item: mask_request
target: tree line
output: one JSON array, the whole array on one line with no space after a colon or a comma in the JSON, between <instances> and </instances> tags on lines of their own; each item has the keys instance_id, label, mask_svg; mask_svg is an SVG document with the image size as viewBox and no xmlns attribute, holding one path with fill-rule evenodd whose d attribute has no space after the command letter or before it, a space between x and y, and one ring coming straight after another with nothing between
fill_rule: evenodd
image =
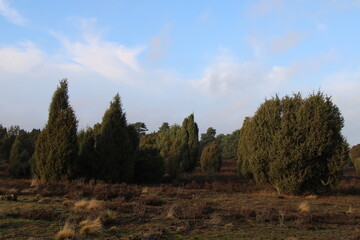
<instances>
[{"instance_id":1,"label":"tree line","mask_svg":"<svg viewBox=\"0 0 360 240\"><path fill-rule=\"evenodd\" d=\"M44 182L76 178L97 179L109 182L125 182L148 183L160 182L165 175L176 179L183 174L191 172L199 165L204 172L210 174L220 170L223 159L237 159L238 172L242 177L253 178L256 182L271 184L281 193L299 194L308 193L325 193L333 190L342 177L343 168L349 161L349 146L340 132L344 125L344 120L339 109L332 102L331 98L320 92L314 93L305 98L300 93L280 98L276 96L262 103L253 116L245 118L242 128L226 135L222 134L216 135L216 130L210 126L199 138L199 129L193 113L185 118L181 125L164 122L157 131L149 133L144 122L129 124L122 106L120 96L116 94L104 114L101 123L78 131L78 122L69 101L67 80L62 80L53 95L49 110L48 121L42 130L35 129L28 133L16 126L7 129L0 125L0 160L10 159L9 173L14 177L34 177ZM359 172L360 152L360 144L350 149L350 158Z\"/></svg>"}]
</instances>

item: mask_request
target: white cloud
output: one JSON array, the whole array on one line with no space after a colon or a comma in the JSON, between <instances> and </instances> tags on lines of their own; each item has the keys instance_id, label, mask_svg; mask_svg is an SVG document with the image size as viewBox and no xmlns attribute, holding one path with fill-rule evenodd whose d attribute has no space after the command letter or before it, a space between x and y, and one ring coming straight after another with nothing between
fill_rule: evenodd
<instances>
[{"instance_id":1,"label":"white cloud","mask_svg":"<svg viewBox=\"0 0 360 240\"><path fill-rule=\"evenodd\" d=\"M22 16L20 15L16 9L10 7L7 1L5 0L0 0L0 15L1 15L7 19L9 21L14 24L23 26L24 25L26 24L26 19Z\"/></svg>"},{"instance_id":2,"label":"white cloud","mask_svg":"<svg viewBox=\"0 0 360 240\"><path fill-rule=\"evenodd\" d=\"M203 77L200 79L192 81L192 85L196 88L200 89L203 92L213 94L229 94L241 91L245 88L247 94L254 92L257 92L263 94L267 94L275 89L280 85L289 80L295 73L295 66L285 67L279 66L275 66L269 69L267 69L259 63L255 61L239 61L228 52L230 51L222 49L220 54L217 58L215 63L204 68L203 73Z\"/></svg>"},{"instance_id":3,"label":"white cloud","mask_svg":"<svg viewBox=\"0 0 360 240\"><path fill-rule=\"evenodd\" d=\"M274 66L272 67L270 72L266 75L266 78L269 83L274 86L279 86L287 82L289 82L295 78L299 75L300 69L305 70L302 68L306 68L306 66L302 65L298 63L299 64L293 64L286 67L280 66Z\"/></svg>"},{"instance_id":4,"label":"white cloud","mask_svg":"<svg viewBox=\"0 0 360 240\"><path fill-rule=\"evenodd\" d=\"M166 24L160 31L160 32L151 39L148 51L148 53L147 57L150 62L162 60L166 54L166 50L167 46L171 43L170 36L170 32L172 28L170 24Z\"/></svg>"},{"instance_id":5,"label":"white cloud","mask_svg":"<svg viewBox=\"0 0 360 240\"><path fill-rule=\"evenodd\" d=\"M345 120L345 126L343 130L343 134L347 137L348 140L351 145L360 144L360 124L359 126L360 118L360 97L359 93L360 85L360 72L340 72L328 77L323 83L324 88L324 92L332 96L333 101L339 108Z\"/></svg>"},{"instance_id":6,"label":"white cloud","mask_svg":"<svg viewBox=\"0 0 360 240\"><path fill-rule=\"evenodd\" d=\"M6 47L0 49L0 72L20 73L24 73L30 71L43 63L44 53L37 48L30 42L25 42L27 43L22 43L15 47L14 46Z\"/></svg>"},{"instance_id":7,"label":"white cloud","mask_svg":"<svg viewBox=\"0 0 360 240\"><path fill-rule=\"evenodd\" d=\"M79 41L73 41L67 37L55 32L51 32L62 44L65 50L65 58L69 61L81 66L84 70L95 72L107 80L130 85L136 85L139 78L133 78L133 75L140 75L142 70L137 58L138 58L139 54L143 52L145 48L144 46L139 46L131 48L115 42L107 41L102 40L101 35L94 26L96 19L81 19L78 21L82 34L82 39Z\"/></svg>"},{"instance_id":8,"label":"white cloud","mask_svg":"<svg viewBox=\"0 0 360 240\"><path fill-rule=\"evenodd\" d=\"M296 46L301 40L304 36L306 34L302 33L299 33L291 32L289 33L288 33L283 36L276 37L273 41L270 47L270 51L274 53L279 53L286 52L290 50Z\"/></svg>"}]
</instances>

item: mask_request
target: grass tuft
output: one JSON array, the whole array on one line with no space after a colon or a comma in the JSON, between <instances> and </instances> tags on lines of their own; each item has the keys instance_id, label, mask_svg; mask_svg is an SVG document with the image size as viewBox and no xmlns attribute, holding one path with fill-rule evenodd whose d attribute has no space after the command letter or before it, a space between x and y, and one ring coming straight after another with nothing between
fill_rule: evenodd
<instances>
[{"instance_id":1,"label":"grass tuft","mask_svg":"<svg viewBox=\"0 0 360 240\"><path fill-rule=\"evenodd\" d=\"M75 235L75 233L74 226L73 226L68 222L66 222L64 226L55 236L55 240L69 240L74 239Z\"/></svg>"},{"instance_id":2,"label":"grass tuft","mask_svg":"<svg viewBox=\"0 0 360 240\"><path fill-rule=\"evenodd\" d=\"M306 201L302 202L301 202L298 208L298 209L300 212L309 213L311 212L310 204Z\"/></svg>"},{"instance_id":3,"label":"grass tuft","mask_svg":"<svg viewBox=\"0 0 360 240\"><path fill-rule=\"evenodd\" d=\"M89 219L83 220L85 221L80 222L81 229L80 230L80 234L83 235L92 235L100 233L102 230L102 224L100 218L96 218L95 220L92 220L88 218Z\"/></svg>"}]
</instances>

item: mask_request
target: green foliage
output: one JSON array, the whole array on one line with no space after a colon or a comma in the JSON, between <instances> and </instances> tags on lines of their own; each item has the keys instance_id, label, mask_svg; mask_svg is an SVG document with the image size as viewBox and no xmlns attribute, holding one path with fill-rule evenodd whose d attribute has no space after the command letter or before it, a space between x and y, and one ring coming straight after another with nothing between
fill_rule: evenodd
<instances>
[{"instance_id":1,"label":"green foliage","mask_svg":"<svg viewBox=\"0 0 360 240\"><path fill-rule=\"evenodd\" d=\"M248 178L252 177L251 169L250 168L249 163L249 159L252 159L251 153L255 153L254 147L252 144L251 131L250 124L251 118L247 117L246 117L243 123L243 125L239 133L239 144L237 150L237 156L238 162L237 160L238 171L241 175Z\"/></svg>"},{"instance_id":2,"label":"green foliage","mask_svg":"<svg viewBox=\"0 0 360 240\"><path fill-rule=\"evenodd\" d=\"M215 140L216 130L214 128L210 127L209 126L206 133L201 134L201 137L199 145L200 149L200 152L202 152L203 148L208 144L214 141Z\"/></svg>"},{"instance_id":3,"label":"green foliage","mask_svg":"<svg viewBox=\"0 0 360 240\"><path fill-rule=\"evenodd\" d=\"M20 128L19 126L12 126L8 129L7 129L0 124L0 161L4 161L9 160L11 149L17 135L19 134Z\"/></svg>"},{"instance_id":4,"label":"green foliage","mask_svg":"<svg viewBox=\"0 0 360 240\"><path fill-rule=\"evenodd\" d=\"M159 137L159 133L153 132L154 133L147 134L141 137L140 140L139 146L142 147L157 147L157 138Z\"/></svg>"},{"instance_id":5,"label":"green foliage","mask_svg":"<svg viewBox=\"0 0 360 240\"><path fill-rule=\"evenodd\" d=\"M281 99L277 97L265 101L259 108L253 117L246 119L240 133L238 152L238 161L239 171L245 175L251 174L257 182L268 182L274 185L279 192L292 194L311 193L322 193L327 192L334 188L341 179L343 167L346 160L348 146L341 133L344 121L339 110L332 102L330 97L325 96L320 92L303 99L300 94L295 94L291 97L287 96Z\"/></svg>"},{"instance_id":6,"label":"green foliage","mask_svg":"<svg viewBox=\"0 0 360 240\"><path fill-rule=\"evenodd\" d=\"M181 133L181 144L183 147L180 162L181 160L180 166L183 172L187 172L192 171L195 167L197 163L199 152L198 128L197 124L194 120L194 116L192 113L189 117L185 118L182 124Z\"/></svg>"},{"instance_id":7,"label":"green foliage","mask_svg":"<svg viewBox=\"0 0 360 240\"><path fill-rule=\"evenodd\" d=\"M78 147L79 145L78 154L78 159L75 172L76 177L82 177L87 179L96 178L98 174L99 164L100 164L97 160L97 154L95 150L96 136L94 129L89 127L85 130L81 130L78 134Z\"/></svg>"},{"instance_id":8,"label":"green foliage","mask_svg":"<svg viewBox=\"0 0 360 240\"><path fill-rule=\"evenodd\" d=\"M159 132L159 135L157 139L157 145L160 150L160 154L163 158L165 162L166 173L173 177L178 177L182 172L180 168L180 159L181 153L183 148L181 138L181 129L179 125L172 125L167 131L163 132Z\"/></svg>"},{"instance_id":9,"label":"green foliage","mask_svg":"<svg viewBox=\"0 0 360 240\"><path fill-rule=\"evenodd\" d=\"M165 132L169 130L170 128L170 127L169 123L166 122L165 121L159 129L158 132Z\"/></svg>"},{"instance_id":10,"label":"green foliage","mask_svg":"<svg viewBox=\"0 0 360 240\"><path fill-rule=\"evenodd\" d=\"M230 134L225 135L221 134L216 137L215 141L219 143L222 150L222 158L225 159L236 159L237 155L237 149L238 147L240 130L236 130Z\"/></svg>"},{"instance_id":11,"label":"green foliage","mask_svg":"<svg viewBox=\"0 0 360 240\"><path fill-rule=\"evenodd\" d=\"M57 180L63 178L68 178L72 176L78 149L77 142L77 121L73 110L69 103L68 96L68 85L67 80L60 81L60 85L54 93L51 104L50 105L48 121L45 127L41 132L37 140L33 160L33 170L35 175L43 181L48 181Z\"/></svg>"},{"instance_id":12,"label":"green foliage","mask_svg":"<svg viewBox=\"0 0 360 240\"><path fill-rule=\"evenodd\" d=\"M360 174L360 144L354 146L350 149L349 154L350 158L358 174L359 172Z\"/></svg>"},{"instance_id":13,"label":"green foliage","mask_svg":"<svg viewBox=\"0 0 360 240\"><path fill-rule=\"evenodd\" d=\"M217 172L220 170L222 163L222 156L220 147L218 143L214 141L205 146L201 154L200 163L201 165L201 169L205 172L209 174Z\"/></svg>"},{"instance_id":14,"label":"green foliage","mask_svg":"<svg viewBox=\"0 0 360 240\"><path fill-rule=\"evenodd\" d=\"M12 147L10 155L10 161L9 172L12 177L17 178L29 178L31 175L31 169L30 165L31 157L34 151L35 144L35 140L40 130L34 130L30 133L28 133L23 130L21 130L17 136Z\"/></svg>"},{"instance_id":15,"label":"green foliage","mask_svg":"<svg viewBox=\"0 0 360 240\"><path fill-rule=\"evenodd\" d=\"M137 122L133 124L131 124L136 130L139 136L140 137L144 136L148 130L145 124L146 123L141 122Z\"/></svg>"},{"instance_id":16,"label":"green foliage","mask_svg":"<svg viewBox=\"0 0 360 240\"><path fill-rule=\"evenodd\" d=\"M174 177L178 177L181 173L186 172L192 171L195 167L197 163L198 159L198 151L199 147L198 134L198 126L194 120L194 116L192 113L189 117L185 118L183 122L181 127L177 125L173 125L167 130L157 132L158 136L156 141L156 145L160 150L160 154L164 159L165 163L166 173Z\"/></svg>"},{"instance_id":17,"label":"green foliage","mask_svg":"<svg viewBox=\"0 0 360 240\"><path fill-rule=\"evenodd\" d=\"M96 144L97 158L99 168L98 171L98 178L110 182L128 182L133 178L134 160L135 154L139 141L138 135L136 129L132 126L127 124L126 116L123 112L119 94L117 94L111 103L109 108L105 113L103 117Z\"/></svg>"},{"instance_id":18,"label":"green foliage","mask_svg":"<svg viewBox=\"0 0 360 240\"><path fill-rule=\"evenodd\" d=\"M158 149L153 147L146 147L138 149L136 154L136 158L134 172L134 181L137 183L156 183L160 182L165 173L165 166L164 159L162 158Z\"/></svg>"}]
</instances>

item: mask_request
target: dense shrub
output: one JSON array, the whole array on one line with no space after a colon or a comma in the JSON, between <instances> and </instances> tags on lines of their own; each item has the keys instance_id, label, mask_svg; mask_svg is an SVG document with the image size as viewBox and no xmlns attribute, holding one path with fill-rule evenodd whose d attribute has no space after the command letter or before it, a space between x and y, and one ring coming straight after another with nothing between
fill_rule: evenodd
<instances>
[{"instance_id":1,"label":"dense shrub","mask_svg":"<svg viewBox=\"0 0 360 240\"><path fill-rule=\"evenodd\" d=\"M360 173L360 144L354 146L350 149L349 154L350 158L357 172Z\"/></svg>"},{"instance_id":2,"label":"dense shrub","mask_svg":"<svg viewBox=\"0 0 360 240\"><path fill-rule=\"evenodd\" d=\"M219 171L221 167L222 163L222 159L220 147L215 141L211 143L210 143L206 146L205 147L202 152L200 161L201 167L202 170L207 173L214 173Z\"/></svg>"},{"instance_id":3,"label":"dense shrub","mask_svg":"<svg viewBox=\"0 0 360 240\"><path fill-rule=\"evenodd\" d=\"M64 177L66 178L72 177L78 149L77 142L77 121L73 110L69 103L68 96L68 85L67 80L61 80L59 86L53 95L51 104L50 105L48 122L45 127L41 132L37 140L35 148L33 166L34 174L43 181L59 180Z\"/></svg>"},{"instance_id":4,"label":"dense shrub","mask_svg":"<svg viewBox=\"0 0 360 240\"><path fill-rule=\"evenodd\" d=\"M163 159L160 154L158 149L153 147L146 147L138 149L135 159L134 177L134 181L138 183L156 183L160 182L165 173L165 164Z\"/></svg>"},{"instance_id":5,"label":"dense shrub","mask_svg":"<svg viewBox=\"0 0 360 240\"><path fill-rule=\"evenodd\" d=\"M344 121L339 110L332 102L330 97L319 92L303 99L300 94L295 94L291 97L287 96L281 99L277 97L265 101L259 108L253 117L246 119L240 133L238 160L239 171L244 174L250 173L258 183L267 182L273 184L280 192L292 194L311 193L320 193L327 192L335 187L342 177L342 173L347 154L348 146L341 133Z\"/></svg>"}]
</instances>

